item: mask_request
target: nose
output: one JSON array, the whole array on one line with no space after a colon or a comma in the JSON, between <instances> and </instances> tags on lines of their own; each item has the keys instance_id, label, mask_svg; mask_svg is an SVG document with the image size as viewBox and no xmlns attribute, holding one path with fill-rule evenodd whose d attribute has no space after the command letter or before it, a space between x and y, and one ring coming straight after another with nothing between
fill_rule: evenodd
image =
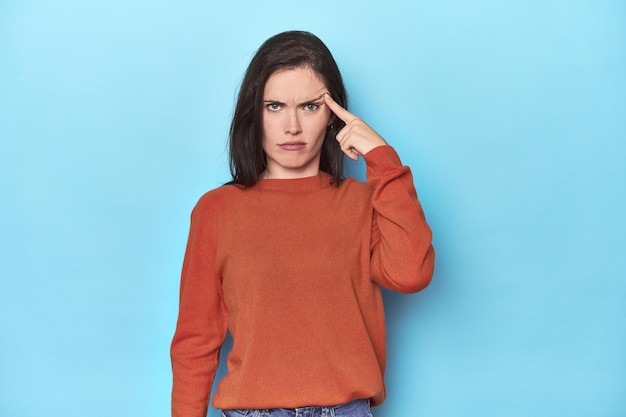
<instances>
[{"instance_id":1,"label":"nose","mask_svg":"<svg viewBox=\"0 0 626 417\"><path fill-rule=\"evenodd\" d=\"M295 110L287 112L286 118L285 133L289 135L296 135L301 134L302 130L297 112L297 110L293 109Z\"/></svg>"}]
</instances>

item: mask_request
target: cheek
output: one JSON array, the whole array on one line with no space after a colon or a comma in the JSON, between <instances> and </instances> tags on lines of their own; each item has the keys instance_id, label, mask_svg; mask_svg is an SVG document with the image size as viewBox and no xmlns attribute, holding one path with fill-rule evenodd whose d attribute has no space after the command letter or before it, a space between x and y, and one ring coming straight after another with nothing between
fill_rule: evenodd
<instances>
[{"instance_id":1,"label":"cheek","mask_svg":"<svg viewBox=\"0 0 626 417\"><path fill-rule=\"evenodd\" d=\"M271 121L264 117L262 121L262 131L261 146L265 152L267 152L268 144L268 142L276 135L272 133L274 129L273 129Z\"/></svg>"},{"instance_id":2,"label":"cheek","mask_svg":"<svg viewBox=\"0 0 626 417\"><path fill-rule=\"evenodd\" d=\"M319 134L322 132L325 134L327 128L330 122L330 115L328 111L314 115L316 117L310 118L308 126L309 130L313 133Z\"/></svg>"},{"instance_id":3,"label":"cheek","mask_svg":"<svg viewBox=\"0 0 626 417\"><path fill-rule=\"evenodd\" d=\"M279 124L276 117L263 117L263 141L267 137L272 138L270 137L276 136L280 129Z\"/></svg>"}]
</instances>

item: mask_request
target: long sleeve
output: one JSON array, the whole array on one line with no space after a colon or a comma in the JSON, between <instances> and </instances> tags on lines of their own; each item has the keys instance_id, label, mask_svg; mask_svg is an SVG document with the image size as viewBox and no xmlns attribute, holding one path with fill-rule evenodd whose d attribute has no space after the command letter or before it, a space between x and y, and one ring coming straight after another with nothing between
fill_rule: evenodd
<instances>
[{"instance_id":1,"label":"long sleeve","mask_svg":"<svg viewBox=\"0 0 626 417\"><path fill-rule=\"evenodd\" d=\"M435 254L432 245L432 233L426 221L413 184L413 178L409 168L402 165L396 152L390 146L382 146L373 149L365 155L367 181L373 191L372 200L374 211L371 250L371 262L372 278L384 287L401 292L416 292L426 287L432 278Z\"/></svg>"},{"instance_id":2,"label":"long sleeve","mask_svg":"<svg viewBox=\"0 0 626 417\"><path fill-rule=\"evenodd\" d=\"M171 347L171 354L173 377L172 402L172 417L206 417L209 398L219 359L219 352L226 336L227 322L227 315L223 300L220 278L215 271L216 235L216 207L205 198L200 200L192 212L190 231L181 275L179 316Z\"/></svg>"}]
</instances>

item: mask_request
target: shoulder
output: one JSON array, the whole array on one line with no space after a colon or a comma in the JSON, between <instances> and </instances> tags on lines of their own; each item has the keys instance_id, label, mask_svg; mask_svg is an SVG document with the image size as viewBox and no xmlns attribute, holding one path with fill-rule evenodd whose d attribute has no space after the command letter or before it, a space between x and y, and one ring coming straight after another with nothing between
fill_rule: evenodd
<instances>
[{"instance_id":1,"label":"shoulder","mask_svg":"<svg viewBox=\"0 0 626 417\"><path fill-rule=\"evenodd\" d=\"M244 190L237 186L233 185L224 185L207 192L201 196L194 207L193 212L195 214L217 212L224 208L239 195L244 191Z\"/></svg>"},{"instance_id":2,"label":"shoulder","mask_svg":"<svg viewBox=\"0 0 626 417\"><path fill-rule=\"evenodd\" d=\"M351 177L348 177L341 182L338 188L341 192L348 194L349 196L353 196L357 198L369 198L372 192L371 188L367 182L363 182Z\"/></svg>"}]
</instances>

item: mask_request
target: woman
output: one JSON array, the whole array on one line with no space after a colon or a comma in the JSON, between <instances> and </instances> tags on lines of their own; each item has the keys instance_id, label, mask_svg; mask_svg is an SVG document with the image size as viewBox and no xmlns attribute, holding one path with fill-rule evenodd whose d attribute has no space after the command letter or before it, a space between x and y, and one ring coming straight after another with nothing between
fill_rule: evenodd
<instances>
[{"instance_id":1,"label":"woman","mask_svg":"<svg viewBox=\"0 0 626 417\"><path fill-rule=\"evenodd\" d=\"M378 405L384 400L385 326L380 286L403 292L416 292L430 283L434 262L431 234L416 195L410 170L402 165L395 151L364 122L347 111L347 98L340 73L330 52L318 38L308 32L285 32L268 39L254 55L242 83L230 131L231 182L202 196L192 212L189 238L182 270L179 317L171 349L174 382L172 400L173 417L205 417L221 346L229 330L234 342L227 359L228 373L220 382L212 403L227 417L244 415L295 416L370 416L370 405ZM363 156L367 166L367 184L343 178L343 153L353 159Z\"/></svg>"}]
</instances>

